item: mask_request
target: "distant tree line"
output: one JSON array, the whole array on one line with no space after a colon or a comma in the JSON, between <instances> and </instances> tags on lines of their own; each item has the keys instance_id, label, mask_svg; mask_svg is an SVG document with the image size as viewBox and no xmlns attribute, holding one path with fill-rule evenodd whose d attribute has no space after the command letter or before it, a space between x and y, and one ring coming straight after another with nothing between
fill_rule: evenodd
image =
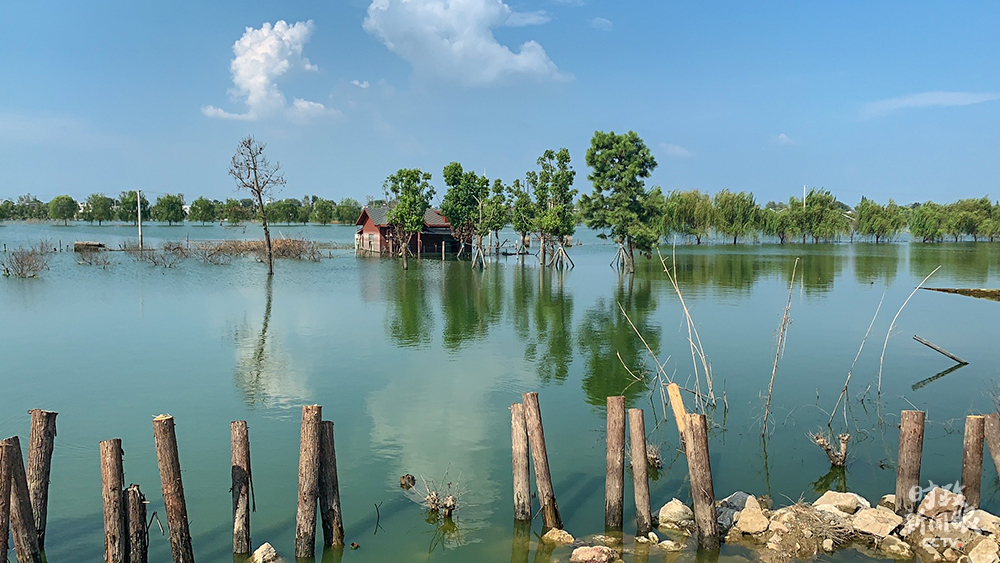
<instances>
[{"instance_id":1,"label":"distant tree line","mask_svg":"<svg viewBox=\"0 0 1000 563\"><path fill-rule=\"evenodd\" d=\"M140 208L143 221L154 221L172 224L186 221L203 223L224 222L237 225L257 218L257 205L252 198L217 200L200 197L187 206L183 194L161 194L152 206L144 193L137 203L138 193L133 190L121 192L117 199L101 193L90 194L83 202L78 202L68 195L58 195L48 202L43 202L30 193L0 202L0 220L52 220L66 222L73 220L102 224L109 221L136 223ZM339 203L312 195L300 199L289 198L265 203L265 213L269 221L288 224L301 223L352 223L360 216L361 204L354 199L344 198Z\"/></svg>"}]
</instances>

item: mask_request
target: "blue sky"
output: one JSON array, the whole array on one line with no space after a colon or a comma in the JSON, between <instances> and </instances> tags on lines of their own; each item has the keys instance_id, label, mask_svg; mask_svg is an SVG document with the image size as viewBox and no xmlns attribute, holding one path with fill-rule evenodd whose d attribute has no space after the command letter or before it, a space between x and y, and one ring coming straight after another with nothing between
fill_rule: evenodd
<instances>
[{"instance_id":1,"label":"blue sky","mask_svg":"<svg viewBox=\"0 0 1000 563\"><path fill-rule=\"evenodd\" d=\"M803 184L829 189L852 206L862 196L906 202L1000 195L1000 8L997 2L692 2L563 0L339 0L323 2L4 2L0 14L0 198L31 192L45 199L64 192L79 198L96 191L112 194L138 187L148 192L233 197L234 184L225 171L239 139L250 132L267 143L271 158L282 162L288 182L281 197L313 194L334 199L380 194L382 180L401 166L431 170L440 196L445 191L440 171L450 160L508 181L524 175L545 148L570 148L581 192L590 191L584 155L594 130L638 131L660 162L649 184L667 189L751 190L760 202L801 194Z\"/></svg>"}]
</instances>

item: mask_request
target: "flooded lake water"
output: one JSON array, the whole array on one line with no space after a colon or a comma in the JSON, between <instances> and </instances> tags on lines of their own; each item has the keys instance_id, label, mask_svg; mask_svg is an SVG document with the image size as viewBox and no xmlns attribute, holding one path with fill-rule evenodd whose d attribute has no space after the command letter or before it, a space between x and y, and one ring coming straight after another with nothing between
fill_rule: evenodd
<instances>
[{"instance_id":1,"label":"flooded lake water","mask_svg":"<svg viewBox=\"0 0 1000 563\"><path fill-rule=\"evenodd\" d=\"M231 562L230 420L249 420L256 508L252 518L253 545L268 541L287 557L293 553L300 406L321 403L325 419L334 420L346 537L361 548L324 555L328 561L506 561L512 559L512 507L509 406L524 392L538 390L555 489L566 529L577 536L603 532L605 398L624 393L630 405L645 408L649 440L660 447L665 467L650 482L654 511L673 497L691 500L674 421L663 419L658 390L628 373L647 374L656 366L618 308L620 303L676 382L691 386L692 364L682 307L658 259L639 259L634 279L622 278L610 267L615 247L584 231L570 252L577 268L564 273L541 270L535 258L500 258L481 272L465 261L413 260L405 273L394 259L356 258L351 250L334 250L321 262L278 261L270 281L263 265L247 257L220 267L189 259L172 268L157 267L114 251L109 268L78 264L73 252L55 253L41 279L0 278L0 434L27 437L30 407L59 411L45 549L50 561L101 560L103 548L98 442L122 437L126 482L138 483L164 521L151 418L165 412L175 417L195 554L199 562ZM828 487L845 486L873 500L894 490L899 411L915 407L928 412L922 480L950 484L960 477L964 415L997 410L991 395L1000 379L1000 303L926 291L918 292L899 316L885 352L881 396L877 393L880 354L891 320L912 290L934 267L943 266L927 284L942 287L1000 287L1000 243L707 246L677 246L678 281L714 372L718 406L711 415L711 455L717 497L739 490L771 495L778 505L815 498ZM135 236L132 226L39 225L0 223L0 242L10 248L39 241L99 240L114 248ZM847 416L838 411L832 429L853 433L848 471L839 477L806 433L823 429L882 296L885 300L852 375ZM446 483L463 492L455 528L442 526L402 494L397 481L405 472ZM150 226L143 229L147 246L169 241L259 237L259 227ZM771 408L773 431L764 448L759 430L794 258L801 258L792 295L786 350L778 365ZM277 227L274 233L352 246L354 226ZM984 465L983 506L1000 509L1000 487L991 463ZM934 380L954 363L911 339L918 334L970 363ZM152 525L151 561L169 561L169 541ZM626 476L626 534L635 530L630 476ZM723 547L723 557L741 557L739 549ZM552 560L568 560L568 552L556 551Z\"/></svg>"}]
</instances>

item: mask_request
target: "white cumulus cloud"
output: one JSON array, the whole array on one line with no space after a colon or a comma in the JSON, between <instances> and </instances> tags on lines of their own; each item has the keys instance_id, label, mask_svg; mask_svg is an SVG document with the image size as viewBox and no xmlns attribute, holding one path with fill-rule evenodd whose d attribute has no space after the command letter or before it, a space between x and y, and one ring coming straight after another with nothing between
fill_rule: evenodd
<instances>
[{"instance_id":1,"label":"white cumulus cloud","mask_svg":"<svg viewBox=\"0 0 1000 563\"><path fill-rule=\"evenodd\" d=\"M613 30L613 22L605 18L597 17L591 20L591 26L596 29L609 32Z\"/></svg>"},{"instance_id":2,"label":"white cumulus cloud","mask_svg":"<svg viewBox=\"0 0 1000 563\"><path fill-rule=\"evenodd\" d=\"M694 152L682 146L669 143L660 143L660 149L666 156L674 158L682 158L687 159L692 158L696 155Z\"/></svg>"},{"instance_id":3,"label":"white cumulus cloud","mask_svg":"<svg viewBox=\"0 0 1000 563\"><path fill-rule=\"evenodd\" d=\"M1000 99L1000 93L952 92L932 91L919 93L901 97L879 100L866 103L861 111L865 117L879 117L903 109L937 107L962 106L971 105Z\"/></svg>"},{"instance_id":4,"label":"white cumulus cloud","mask_svg":"<svg viewBox=\"0 0 1000 563\"><path fill-rule=\"evenodd\" d=\"M296 67L306 71L316 71L317 67L302 55L303 47L308 41L314 29L313 21L297 22L291 25L282 20L273 24L265 23L258 29L247 27L243 36L233 44L234 58L229 66L234 86L228 91L234 101L245 103L246 111L242 113L233 113L211 105L202 108L202 113L208 117L239 120L254 120L265 117L284 114L294 118L332 113L323 104L296 98L290 106L277 84L277 79Z\"/></svg>"},{"instance_id":5,"label":"white cumulus cloud","mask_svg":"<svg viewBox=\"0 0 1000 563\"><path fill-rule=\"evenodd\" d=\"M356 79L351 81L351 84L363 89L367 89L369 86L369 82L367 81L360 81Z\"/></svg>"},{"instance_id":6,"label":"white cumulus cloud","mask_svg":"<svg viewBox=\"0 0 1000 563\"><path fill-rule=\"evenodd\" d=\"M798 144L794 140L789 137L784 133L780 133L780 134L773 138L773 142L778 144L785 145L793 145Z\"/></svg>"},{"instance_id":7,"label":"white cumulus cloud","mask_svg":"<svg viewBox=\"0 0 1000 563\"><path fill-rule=\"evenodd\" d=\"M486 87L510 82L520 78L567 80L537 41L529 40L514 50L499 43L492 31L495 27L544 23L548 17L540 13L518 14L501 0L372 0L362 27L383 42L387 48L409 62L418 74L473 87Z\"/></svg>"}]
</instances>

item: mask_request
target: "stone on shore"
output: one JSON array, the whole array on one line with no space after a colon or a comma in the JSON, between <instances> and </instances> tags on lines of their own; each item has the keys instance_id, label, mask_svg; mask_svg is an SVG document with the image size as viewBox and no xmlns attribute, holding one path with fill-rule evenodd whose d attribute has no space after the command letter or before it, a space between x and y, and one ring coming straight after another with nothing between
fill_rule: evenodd
<instances>
[{"instance_id":1,"label":"stone on shore","mask_svg":"<svg viewBox=\"0 0 1000 563\"><path fill-rule=\"evenodd\" d=\"M879 542L878 549L884 554L897 559L912 559L914 554L909 545L902 540L892 535L888 535Z\"/></svg>"},{"instance_id":2,"label":"stone on shore","mask_svg":"<svg viewBox=\"0 0 1000 563\"><path fill-rule=\"evenodd\" d=\"M883 496L882 496L877 504L877 507L882 507L887 509L895 513L896 507L896 496L893 494L888 494Z\"/></svg>"},{"instance_id":3,"label":"stone on shore","mask_svg":"<svg viewBox=\"0 0 1000 563\"><path fill-rule=\"evenodd\" d=\"M989 538L986 538L981 541L973 548L968 552L968 556L970 563L1000 563L1000 555L997 554L1000 547L995 541Z\"/></svg>"},{"instance_id":4,"label":"stone on shore","mask_svg":"<svg viewBox=\"0 0 1000 563\"><path fill-rule=\"evenodd\" d=\"M885 510L868 508L860 511L854 517L852 523L855 530L859 532L873 536L881 540L885 538L904 521L901 517Z\"/></svg>"},{"instance_id":5,"label":"stone on shore","mask_svg":"<svg viewBox=\"0 0 1000 563\"><path fill-rule=\"evenodd\" d=\"M570 559L570 563L611 563L617 559L617 553L611 548L604 546L577 547L572 553Z\"/></svg>"},{"instance_id":6,"label":"stone on shore","mask_svg":"<svg viewBox=\"0 0 1000 563\"><path fill-rule=\"evenodd\" d=\"M674 498L661 507L658 513L658 527L671 529L686 530L693 526L694 522L694 515L692 510L680 500Z\"/></svg>"},{"instance_id":7,"label":"stone on shore","mask_svg":"<svg viewBox=\"0 0 1000 563\"><path fill-rule=\"evenodd\" d=\"M854 493L844 493L833 491L827 491L814 502L812 506L817 507L823 505L830 505L847 514L853 514L860 509L864 509L871 508L870 503L861 496Z\"/></svg>"},{"instance_id":8,"label":"stone on shore","mask_svg":"<svg viewBox=\"0 0 1000 563\"><path fill-rule=\"evenodd\" d=\"M756 498L752 496L748 496L745 502L744 508L739 513L735 526L738 531L747 534L760 534L766 531L769 525L769 520L764 514Z\"/></svg>"},{"instance_id":9,"label":"stone on shore","mask_svg":"<svg viewBox=\"0 0 1000 563\"><path fill-rule=\"evenodd\" d=\"M684 549L684 544L671 540L665 540L658 543L657 546L662 549L666 551L673 552L680 551Z\"/></svg>"},{"instance_id":10,"label":"stone on shore","mask_svg":"<svg viewBox=\"0 0 1000 563\"><path fill-rule=\"evenodd\" d=\"M247 563L278 563L282 561L282 559L277 553L271 544L266 542L256 549Z\"/></svg>"},{"instance_id":11,"label":"stone on shore","mask_svg":"<svg viewBox=\"0 0 1000 563\"><path fill-rule=\"evenodd\" d=\"M920 503L917 509L917 514L932 519L943 518L950 520L962 511L965 506L965 499L964 495L952 492L939 487L934 487L923 499Z\"/></svg>"},{"instance_id":12,"label":"stone on shore","mask_svg":"<svg viewBox=\"0 0 1000 563\"><path fill-rule=\"evenodd\" d=\"M965 513L962 519L962 523L972 529L991 535L997 535L1000 531L1000 518L982 510L977 509Z\"/></svg>"},{"instance_id":13,"label":"stone on shore","mask_svg":"<svg viewBox=\"0 0 1000 563\"><path fill-rule=\"evenodd\" d=\"M575 540L569 533L563 530L555 528L552 528L542 536L541 540L551 543L563 545L571 545Z\"/></svg>"},{"instance_id":14,"label":"stone on shore","mask_svg":"<svg viewBox=\"0 0 1000 563\"><path fill-rule=\"evenodd\" d=\"M716 503L717 520L721 534L725 534L734 526L738 513L744 509L746 504L747 499L752 496L745 492L738 491Z\"/></svg>"}]
</instances>

